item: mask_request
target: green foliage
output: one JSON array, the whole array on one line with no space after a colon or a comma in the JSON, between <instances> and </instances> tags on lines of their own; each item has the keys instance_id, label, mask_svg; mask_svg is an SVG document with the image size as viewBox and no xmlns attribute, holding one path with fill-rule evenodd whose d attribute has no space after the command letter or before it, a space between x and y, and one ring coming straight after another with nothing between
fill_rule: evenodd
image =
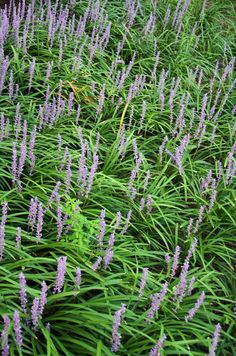
<instances>
[{"instance_id":1,"label":"green foliage","mask_svg":"<svg viewBox=\"0 0 236 356\"><path fill-rule=\"evenodd\" d=\"M105 11L95 9L99 2L93 1L94 14L107 15L112 24L110 38L105 51L96 50L90 64L91 38L94 25L102 27L99 19L88 21L84 33L76 39L71 34L71 19L74 12L76 27L89 1L59 1L69 8L69 18L65 30L67 41L58 27L51 47L49 36L50 22L40 20L39 1L35 2L35 28L30 25L26 44L27 50L17 45L12 25L4 46L4 54L9 56L9 64L4 87L0 99L0 113L9 118L8 137L0 140L0 202L8 202L8 208L3 257L0 263L0 314L9 316L11 321L7 333L11 355L59 356L112 356L111 346L114 315L122 304L126 304L126 313L119 329L121 343L117 355L146 356L164 334L168 337L159 355L180 355L201 356L208 355L216 323L221 323L222 329L216 355L231 356L235 354L235 305L236 283L235 273L236 193L235 178L228 182L229 153L235 141L235 89L230 92L224 106L223 101L233 82L233 70L224 82L220 78L235 52L235 5L233 1L206 1L206 7L201 17L202 1L192 0L182 19L182 27L178 36L171 19L164 28L163 22L170 4L172 17L178 1L140 1L141 7L137 12L133 25L128 27L126 1L106 1ZM61 98L65 101L65 112L53 124L49 122L38 129L34 148L35 166L30 175L29 139L33 127L40 124L40 107L44 106L48 84L51 90L47 100L51 104ZM19 160L23 133L21 129L17 141L15 119L17 103L20 103L21 122L26 121L28 126L27 143L27 157L21 177L22 191L13 182L12 166L13 142L17 142L17 156ZM96 134L101 134L98 149L99 161L90 193L82 192L78 174L82 150L79 128L87 145L86 167L90 173L96 148ZM181 304L174 296L180 277L181 268L195 237L199 241L191 259L187 282L196 277L192 293L185 295ZM30 200L35 197L42 203L44 213L42 235L39 242L36 237L36 227L32 232L28 219ZM37 330L33 330L30 320L32 304L35 297L40 298L41 281L46 281L48 288L47 302ZM213 208L209 209L213 189L209 186L203 194L200 184L211 169L214 178L219 179L220 161L223 168L222 178L217 181L217 195ZM60 293L53 293L56 278L57 260L59 256L67 256L67 261L64 287ZM152 321L147 323L153 293L159 293L164 282L168 282L168 291ZM134 149L135 141L143 159L134 182L137 195L133 199L129 186L131 173L135 166ZM171 158L187 133L191 138L182 157L183 172L181 175L176 162ZM206 130L201 141L195 137L201 115L203 97L207 92L208 98L206 109ZM28 303L26 315L20 307L19 287L19 272L25 274ZM20 312L23 337L22 349L17 346L12 316L16 309ZM185 125L180 133L174 134L175 124L180 112L182 100L189 92L189 101L184 114ZM146 75L146 84L128 103L128 94L137 74ZM115 83L117 74L128 67L136 51L133 67L119 92ZM186 323L185 317L203 290L207 296L192 320ZM190 217L196 223L200 208L205 205L206 209L197 232L186 233ZM101 209L105 211L106 228L102 248L98 248ZM104 260L112 232L115 236L112 261L105 269ZM175 276L171 276L171 267L176 246L181 246L180 263ZM19 88L18 96L10 98L8 94L10 69ZM172 80L178 77L182 79L173 101L172 114L169 103ZM163 91L165 108L161 108L159 80L163 69L168 72ZM151 12L156 13L156 22L153 32L143 33ZM112 77L111 68L116 59L117 47L126 32L124 46ZM140 282L145 267L150 269L143 296L139 296ZM29 67L33 57L37 59L31 89L29 92ZM221 93L216 109L218 120L208 119L219 89ZM58 240L58 206L62 211L64 222L62 235ZM67 148L71 158L71 173L69 189L66 185L68 165L65 154ZM155 59L154 48L161 53L155 79L151 80ZM74 59L86 39L79 69L74 68ZM105 84L105 97L102 113L97 115L100 93ZM57 181L61 182L58 195L59 202L55 199L47 206ZM210 84L217 60L219 67L210 95ZM72 111L68 115L68 100L72 92L75 96ZM152 200L152 207L141 209L142 198ZM20 249L16 245L17 226L22 230ZM81 268L81 283L79 287L75 283L76 269ZM46 80L47 63L54 61L51 76ZM147 107L144 122L140 125L143 101ZM161 158L159 149L166 135L168 139ZM100 256L103 262L95 272L92 267ZM121 225L115 229L117 211L121 213ZM22 42L25 18L19 28L19 35ZM64 47L62 60L59 64L60 40ZM132 216L124 232L127 214L132 209ZM150 178L146 191L143 186L149 169ZM123 158L121 147L122 134L126 145ZM170 254L171 264L167 265L165 261L166 254ZM77 123L77 110L79 104L82 109ZM201 69L203 74L201 84L197 83ZM190 128L193 108L196 116ZM49 10L44 3L44 17ZM1 338L2 347L7 339ZM60 79L63 87L59 93ZM3 332L2 317L0 327Z\"/></svg>"}]
</instances>

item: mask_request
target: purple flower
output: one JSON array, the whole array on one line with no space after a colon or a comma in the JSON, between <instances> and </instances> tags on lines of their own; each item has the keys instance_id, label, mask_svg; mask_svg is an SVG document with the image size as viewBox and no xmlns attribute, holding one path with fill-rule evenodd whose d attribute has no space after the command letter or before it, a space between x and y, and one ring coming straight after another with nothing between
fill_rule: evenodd
<instances>
[{"instance_id":1,"label":"purple flower","mask_svg":"<svg viewBox=\"0 0 236 356\"><path fill-rule=\"evenodd\" d=\"M22 141L21 145L20 146L20 155L18 169L17 176L19 180L20 178L20 177L23 171L25 163L27 152L27 147L25 141ZM19 187L20 189L20 186Z\"/></svg>"},{"instance_id":2,"label":"purple flower","mask_svg":"<svg viewBox=\"0 0 236 356\"><path fill-rule=\"evenodd\" d=\"M80 124L79 123L79 120L81 112L81 108L79 103L78 105L77 112L76 121L76 125Z\"/></svg>"},{"instance_id":3,"label":"purple flower","mask_svg":"<svg viewBox=\"0 0 236 356\"><path fill-rule=\"evenodd\" d=\"M66 256L64 257L62 256L57 259L57 274L54 289L54 293L60 293L64 285L64 282L66 270L66 262L67 258Z\"/></svg>"},{"instance_id":4,"label":"purple flower","mask_svg":"<svg viewBox=\"0 0 236 356\"><path fill-rule=\"evenodd\" d=\"M180 107L179 115L178 115L174 129L174 135L180 134L184 128L185 127L185 123L184 114L188 104L190 96L189 92L186 94L184 93L181 100Z\"/></svg>"},{"instance_id":5,"label":"purple flower","mask_svg":"<svg viewBox=\"0 0 236 356\"><path fill-rule=\"evenodd\" d=\"M19 313L18 311L15 311L13 317L14 325L15 337L17 345L21 348L21 347L23 343L22 331L21 326L20 318Z\"/></svg>"},{"instance_id":6,"label":"purple flower","mask_svg":"<svg viewBox=\"0 0 236 356\"><path fill-rule=\"evenodd\" d=\"M145 206L145 199L143 196L140 200L139 210L140 208L141 212L144 208Z\"/></svg>"},{"instance_id":7,"label":"purple flower","mask_svg":"<svg viewBox=\"0 0 236 356\"><path fill-rule=\"evenodd\" d=\"M163 22L162 21L163 27L163 31L164 31L168 22L170 18L171 9L170 8L170 4L169 4L167 9L166 12Z\"/></svg>"},{"instance_id":8,"label":"purple flower","mask_svg":"<svg viewBox=\"0 0 236 356\"><path fill-rule=\"evenodd\" d=\"M86 192L87 196L91 190L92 186L96 171L97 171L99 160L97 155L95 155L93 159L93 163L91 167L90 173L88 179L88 183Z\"/></svg>"},{"instance_id":9,"label":"purple flower","mask_svg":"<svg viewBox=\"0 0 236 356\"><path fill-rule=\"evenodd\" d=\"M7 202L6 202L2 204L2 216L1 225L4 227L6 223L7 216L8 204Z\"/></svg>"},{"instance_id":10,"label":"purple flower","mask_svg":"<svg viewBox=\"0 0 236 356\"><path fill-rule=\"evenodd\" d=\"M227 156L228 162L226 172L226 184L229 184L230 182L230 180L233 176L234 169L233 162L233 158L234 152L236 149L236 142L235 142L232 147L228 155L228 158Z\"/></svg>"},{"instance_id":11,"label":"purple flower","mask_svg":"<svg viewBox=\"0 0 236 356\"><path fill-rule=\"evenodd\" d=\"M164 298L167 292L168 283L166 281L162 286L162 288L160 292L158 293L156 293L151 297L152 301L149 313L148 314L148 322L150 322L150 319L153 319L155 314L158 310L160 307L160 305Z\"/></svg>"},{"instance_id":12,"label":"purple flower","mask_svg":"<svg viewBox=\"0 0 236 356\"><path fill-rule=\"evenodd\" d=\"M14 94L14 80L13 71L11 70L9 79L8 92L9 97L12 98Z\"/></svg>"},{"instance_id":13,"label":"purple flower","mask_svg":"<svg viewBox=\"0 0 236 356\"><path fill-rule=\"evenodd\" d=\"M139 123L140 129L141 129L143 125L146 111L147 107L146 106L146 101L143 100L142 105L142 111L141 115L140 124Z\"/></svg>"},{"instance_id":14,"label":"purple flower","mask_svg":"<svg viewBox=\"0 0 236 356\"><path fill-rule=\"evenodd\" d=\"M172 266L171 277L174 277L178 268L179 260L180 253L181 249L179 246L176 246L174 257L173 263Z\"/></svg>"},{"instance_id":15,"label":"purple flower","mask_svg":"<svg viewBox=\"0 0 236 356\"><path fill-rule=\"evenodd\" d=\"M123 228L121 232L122 235L125 234L128 228L130 221L132 213L132 210L128 210L130 211L128 212L126 220Z\"/></svg>"},{"instance_id":16,"label":"purple flower","mask_svg":"<svg viewBox=\"0 0 236 356\"><path fill-rule=\"evenodd\" d=\"M146 173L146 174L143 187L144 193L147 189L148 184L150 177L150 171L149 169Z\"/></svg>"},{"instance_id":17,"label":"purple flower","mask_svg":"<svg viewBox=\"0 0 236 356\"><path fill-rule=\"evenodd\" d=\"M193 288L193 286L195 282L196 278L193 276L190 281L189 284L187 294L190 295L191 295Z\"/></svg>"},{"instance_id":18,"label":"purple flower","mask_svg":"<svg viewBox=\"0 0 236 356\"><path fill-rule=\"evenodd\" d=\"M221 329L221 326L219 322L215 327L215 331L214 332L212 341L210 349L208 356L216 356L217 345L218 345Z\"/></svg>"},{"instance_id":19,"label":"purple flower","mask_svg":"<svg viewBox=\"0 0 236 356\"><path fill-rule=\"evenodd\" d=\"M199 213L198 218L195 225L194 231L195 235L198 231L200 223L201 224L203 217L204 211L205 213L206 205L202 205L199 210Z\"/></svg>"},{"instance_id":20,"label":"purple flower","mask_svg":"<svg viewBox=\"0 0 236 356\"><path fill-rule=\"evenodd\" d=\"M5 230L4 226L1 223L0 228L0 261L2 260L4 251Z\"/></svg>"},{"instance_id":21,"label":"purple flower","mask_svg":"<svg viewBox=\"0 0 236 356\"><path fill-rule=\"evenodd\" d=\"M62 209L61 207L58 203L57 210L57 240L58 242L61 238L63 229L64 222L63 224Z\"/></svg>"},{"instance_id":22,"label":"purple flower","mask_svg":"<svg viewBox=\"0 0 236 356\"><path fill-rule=\"evenodd\" d=\"M119 210L116 215L116 220L114 228L115 230L119 228L121 221L121 213Z\"/></svg>"},{"instance_id":23,"label":"purple flower","mask_svg":"<svg viewBox=\"0 0 236 356\"><path fill-rule=\"evenodd\" d=\"M191 244L190 248L186 257L183 265L181 269L180 277L179 278L179 282L176 287L174 294L175 295L175 299L178 299L179 302L181 302L186 293L187 279L187 275L189 268L189 263L193 253L197 245L198 241L197 239L194 239L193 243Z\"/></svg>"},{"instance_id":24,"label":"purple flower","mask_svg":"<svg viewBox=\"0 0 236 356\"><path fill-rule=\"evenodd\" d=\"M162 142L162 143L159 147L159 153L160 159L160 163L162 163L163 154L164 148L168 140L168 138L166 135L165 137Z\"/></svg>"},{"instance_id":25,"label":"purple flower","mask_svg":"<svg viewBox=\"0 0 236 356\"><path fill-rule=\"evenodd\" d=\"M63 43L61 39L60 40L59 54L58 59L58 65L60 66L62 61L63 51Z\"/></svg>"},{"instance_id":26,"label":"purple flower","mask_svg":"<svg viewBox=\"0 0 236 356\"><path fill-rule=\"evenodd\" d=\"M160 51L159 50L156 56L153 70L151 76L151 81L153 81L156 75L157 68L159 60L160 55Z\"/></svg>"},{"instance_id":27,"label":"purple flower","mask_svg":"<svg viewBox=\"0 0 236 356\"><path fill-rule=\"evenodd\" d=\"M13 180L13 184L17 179L17 155L16 142L13 142L12 155L12 170Z\"/></svg>"},{"instance_id":28,"label":"purple flower","mask_svg":"<svg viewBox=\"0 0 236 356\"><path fill-rule=\"evenodd\" d=\"M75 278L76 286L79 290L80 287L81 281L81 270L79 266L76 270L76 276Z\"/></svg>"},{"instance_id":29,"label":"purple flower","mask_svg":"<svg viewBox=\"0 0 236 356\"><path fill-rule=\"evenodd\" d=\"M36 220L38 205L38 199L36 196L35 198L31 198L29 210L28 221L28 223L32 231L34 230L34 228Z\"/></svg>"},{"instance_id":30,"label":"purple flower","mask_svg":"<svg viewBox=\"0 0 236 356\"><path fill-rule=\"evenodd\" d=\"M29 91L30 91L32 84L32 82L35 70L36 59L34 57L30 65L29 72L30 76L29 81Z\"/></svg>"},{"instance_id":31,"label":"purple flower","mask_svg":"<svg viewBox=\"0 0 236 356\"><path fill-rule=\"evenodd\" d=\"M21 242L21 228L19 227L17 227L16 243L17 248L20 248Z\"/></svg>"},{"instance_id":32,"label":"purple flower","mask_svg":"<svg viewBox=\"0 0 236 356\"><path fill-rule=\"evenodd\" d=\"M105 218L105 213L106 215L105 209L102 209L100 216L100 222L99 224L100 228L98 236L97 234L98 245L101 249L103 242L103 238L105 234L106 225Z\"/></svg>"},{"instance_id":33,"label":"purple flower","mask_svg":"<svg viewBox=\"0 0 236 356\"><path fill-rule=\"evenodd\" d=\"M58 195L59 189L61 185L61 182L59 181L57 181L55 186L47 203L47 205L44 211L44 214L48 211L54 199L56 200L58 199Z\"/></svg>"},{"instance_id":34,"label":"purple flower","mask_svg":"<svg viewBox=\"0 0 236 356\"><path fill-rule=\"evenodd\" d=\"M130 178L129 183L129 190L132 191L134 181L136 177L137 173L136 167L135 169L132 169Z\"/></svg>"},{"instance_id":35,"label":"purple flower","mask_svg":"<svg viewBox=\"0 0 236 356\"><path fill-rule=\"evenodd\" d=\"M149 214L151 213L153 205L153 200L150 194L149 196L148 194L146 203L147 213Z\"/></svg>"},{"instance_id":36,"label":"purple flower","mask_svg":"<svg viewBox=\"0 0 236 356\"><path fill-rule=\"evenodd\" d=\"M205 298L205 292L203 291L198 299L195 304L194 307L189 310L187 316L185 317L185 321L187 322L193 318L197 311L204 302Z\"/></svg>"},{"instance_id":37,"label":"purple flower","mask_svg":"<svg viewBox=\"0 0 236 356\"><path fill-rule=\"evenodd\" d=\"M167 77L168 73L168 71L166 71L163 69L162 69L159 80L159 92L160 108L161 113L164 109L165 98L164 95L165 81Z\"/></svg>"},{"instance_id":38,"label":"purple flower","mask_svg":"<svg viewBox=\"0 0 236 356\"><path fill-rule=\"evenodd\" d=\"M33 329L36 330L38 326L39 316L39 298L35 297L33 301L33 303L31 309L31 318L33 326Z\"/></svg>"},{"instance_id":39,"label":"purple flower","mask_svg":"<svg viewBox=\"0 0 236 356\"><path fill-rule=\"evenodd\" d=\"M212 179L212 170L209 170L207 176L205 177L207 178L202 180L200 188L201 192L202 192L207 189L208 189L208 187Z\"/></svg>"},{"instance_id":40,"label":"purple flower","mask_svg":"<svg viewBox=\"0 0 236 356\"><path fill-rule=\"evenodd\" d=\"M0 136L0 140L1 142L4 137L5 123L4 113L2 113L1 116L1 129Z\"/></svg>"},{"instance_id":41,"label":"purple flower","mask_svg":"<svg viewBox=\"0 0 236 356\"><path fill-rule=\"evenodd\" d=\"M26 286L26 282L25 277L22 271L19 276L20 292L20 298L21 308L24 313L26 313L26 306L28 301L27 299Z\"/></svg>"},{"instance_id":42,"label":"purple flower","mask_svg":"<svg viewBox=\"0 0 236 356\"><path fill-rule=\"evenodd\" d=\"M105 252L104 261L104 268L106 269L110 263L113 257L113 251L111 247L108 247Z\"/></svg>"},{"instance_id":43,"label":"purple flower","mask_svg":"<svg viewBox=\"0 0 236 356\"><path fill-rule=\"evenodd\" d=\"M169 254L167 254L169 253L165 254L165 262L167 266L167 269L169 269L171 259Z\"/></svg>"},{"instance_id":44,"label":"purple flower","mask_svg":"<svg viewBox=\"0 0 236 356\"><path fill-rule=\"evenodd\" d=\"M66 176L66 180L65 184L66 188L65 191L65 195L67 195L70 189L71 184L72 172L71 167L72 163L72 159L70 154L69 156L67 165Z\"/></svg>"},{"instance_id":45,"label":"purple flower","mask_svg":"<svg viewBox=\"0 0 236 356\"><path fill-rule=\"evenodd\" d=\"M177 79L175 78L172 79L170 94L169 98L169 102L170 112L171 119L170 121L172 125L173 119L173 104L174 98L178 89L178 88L180 84L181 79L178 77Z\"/></svg>"},{"instance_id":46,"label":"purple flower","mask_svg":"<svg viewBox=\"0 0 236 356\"><path fill-rule=\"evenodd\" d=\"M3 329L1 334L2 346L2 356L8 356L9 354L8 334L8 329L10 325L10 320L8 316L4 315L3 316L3 320L4 324Z\"/></svg>"},{"instance_id":47,"label":"purple flower","mask_svg":"<svg viewBox=\"0 0 236 356\"><path fill-rule=\"evenodd\" d=\"M147 281L148 273L149 269L147 268L143 268L142 278L141 278L139 286L139 297L143 296L144 289Z\"/></svg>"},{"instance_id":48,"label":"purple flower","mask_svg":"<svg viewBox=\"0 0 236 356\"><path fill-rule=\"evenodd\" d=\"M52 71L53 65L53 61L49 62L47 64L46 78L46 81L48 81L50 77Z\"/></svg>"},{"instance_id":49,"label":"purple flower","mask_svg":"<svg viewBox=\"0 0 236 356\"><path fill-rule=\"evenodd\" d=\"M218 160L217 162L218 164L218 168L217 179L218 183L221 179L223 175L223 168L222 164L220 160Z\"/></svg>"},{"instance_id":50,"label":"purple flower","mask_svg":"<svg viewBox=\"0 0 236 356\"><path fill-rule=\"evenodd\" d=\"M120 341L121 337L119 333L119 328L122 320L123 320L126 309L126 308L125 304L122 304L121 308L117 311L115 312L114 317L113 325L112 330L112 334L111 351L113 352L117 352L119 348L120 344Z\"/></svg>"},{"instance_id":51,"label":"purple flower","mask_svg":"<svg viewBox=\"0 0 236 356\"><path fill-rule=\"evenodd\" d=\"M8 56L4 57L4 55L1 62L1 66L0 81L0 95L1 95L3 88L4 84L7 71L9 61L9 57Z\"/></svg>"},{"instance_id":52,"label":"purple flower","mask_svg":"<svg viewBox=\"0 0 236 356\"><path fill-rule=\"evenodd\" d=\"M44 281L42 281L41 286L41 293L39 301L39 309L38 309L39 316L41 319L44 311L44 308L47 302L47 292L48 288L46 282Z\"/></svg>"},{"instance_id":53,"label":"purple flower","mask_svg":"<svg viewBox=\"0 0 236 356\"><path fill-rule=\"evenodd\" d=\"M99 98L98 106L97 111L97 115L100 115L102 111L105 98L105 88L106 88L105 84L104 84L100 93Z\"/></svg>"},{"instance_id":54,"label":"purple flower","mask_svg":"<svg viewBox=\"0 0 236 356\"><path fill-rule=\"evenodd\" d=\"M34 126L34 128L32 132L31 131L31 135L29 145L29 152L30 168L30 175L32 174L35 164L34 145L35 147L36 134L37 136L36 126Z\"/></svg>"},{"instance_id":55,"label":"purple flower","mask_svg":"<svg viewBox=\"0 0 236 356\"><path fill-rule=\"evenodd\" d=\"M210 203L208 213L213 209L214 204L216 200L217 191L216 188L216 179L213 179L212 182L212 187L211 185L212 192L210 200Z\"/></svg>"},{"instance_id":56,"label":"purple flower","mask_svg":"<svg viewBox=\"0 0 236 356\"><path fill-rule=\"evenodd\" d=\"M38 207L37 228L36 233L37 241L39 242L42 236L43 219L43 210L42 203L40 203L39 202Z\"/></svg>"},{"instance_id":57,"label":"purple flower","mask_svg":"<svg viewBox=\"0 0 236 356\"><path fill-rule=\"evenodd\" d=\"M187 236L189 239L192 230L193 222L193 218L190 218L189 221L189 223L187 227Z\"/></svg>"},{"instance_id":58,"label":"purple flower","mask_svg":"<svg viewBox=\"0 0 236 356\"><path fill-rule=\"evenodd\" d=\"M221 78L221 81L224 83L229 75L233 72L234 68L234 65L236 57L233 57L226 67L225 68L223 74Z\"/></svg>"},{"instance_id":59,"label":"purple flower","mask_svg":"<svg viewBox=\"0 0 236 356\"><path fill-rule=\"evenodd\" d=\"M102 257L100 256L99 256L96 261L92 266L93 267L91 267L93 271L97 271L97 270L100 266L102 261Z\"/></svg>"},{"instance_id":60,"label":"purple flower","mask_svg":"<svg viewBox=\"0 0 236 356\"><path fill-rule=\"evenodd\" d=\"M160 356L160 351L163 347L164 342L166 339L167 338L165 334L158 340L158 341L154 348L153 347L149 353L149 356Z\"/></svg>"},{"instance_id":61,"label":"purple flower","mask_svg":"<svg viewBox=\"0 0 236 356\"><path fill-rule=\"evenodd\" d=\"M192 256L195 250L197 245L198 245L198 239L196 238L195 237L191 245L189 251L188 249L188 253L186 259L190 260L190 259Z\"/></svg>"},{"instance_id":62,"label":"purple flower","mask_svg":"<svg viewBox=\"0 0 236 356\"><path fill-rule=\"evenodd\" d=\"M74 94L72 91L69 95L68 106L68 116L71 116L73 105L74 98Z\"/></svg>"}]
</instances>

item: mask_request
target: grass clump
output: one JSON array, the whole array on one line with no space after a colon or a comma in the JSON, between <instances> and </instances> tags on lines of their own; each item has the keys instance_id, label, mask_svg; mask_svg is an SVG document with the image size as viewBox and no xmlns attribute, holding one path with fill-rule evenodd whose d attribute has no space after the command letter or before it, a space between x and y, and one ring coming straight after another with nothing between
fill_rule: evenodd
<instances>
[{"instance_id":1,"label":"grass clump","mask_svg":"<svg viewBox=\"0 0 236 356\"><path fill-rule=\"evenodd\" d=\"M234 342L235 326L235 170L235 155L236 145L234 57L235 7L232 1L108 1L72 1L66 2L35 1L26 4L23 0L17 5L11 1L0 13L0 107L1 122L0 135L0 182L2 213L0 228L0 295L2 355L151 355L233 355L236 351Z\"/></svg>"}]
</instances>

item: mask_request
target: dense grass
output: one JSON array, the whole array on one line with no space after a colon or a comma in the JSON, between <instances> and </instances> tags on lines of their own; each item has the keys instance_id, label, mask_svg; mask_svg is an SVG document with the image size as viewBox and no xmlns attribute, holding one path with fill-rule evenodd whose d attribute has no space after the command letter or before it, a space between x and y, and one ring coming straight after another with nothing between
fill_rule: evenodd
<instances>
[{"instance_id":1,"label":"dense grass","mask_svg":"<svg viewBox=\"0 0 236 356\"><path fill-rule=\"evenodd\" d=\"M235 246L236 221L235 206L235 110L234 71L235 41L235 6L233 1L204 1L192 0L185 10L186 1L146 1L108 1L104 6L97 1L66 1L62 7L36 1L33 9L28 4L17 29L17 15L13 8L7 9L10 27L6 26L6 11L1 13L0 30L3 36L0 60L3 86L0 98L1 130L0 155L0 187L3 210L0 237L0 305L3 355L15 355L113 355L112 340L114 317L124 303L126 307L118 332L121 337L117 355L147 355L160 339L166 336L163 346L149 355L235 355ZM32 307L39 297L43 280L47 285L47 302L35 328L32 318ZM55 294L57 258L67 256L64 286ZM36 196L44 218L41 233L39 216L31 229L29 215L30 203ZM148 321L153 294L160 292L167 281L167 291L152 320ZM25 275L27 298L26 311L21 305L19 276L21 272ZM13 314L19 312L23 338L22 346L17 342ZM191 320L184 320L202 292L206 294L204 301ZM216 324L222 325L217 351L211 347ZM176 295L180 282L187 285L194 281L192 292ZM143 268L149 269L143 295L139 295ZM130 98L130 89L139 75L144 81ZM195 242L187 275L183 275L184 263ZM181 249L178 264L173 274L173 262L177 245ZM59 18L61 9L70 11L64 27ZM113 255L107 266L103 266L109 242ZM118 73L130 66L130 71L122 84ZM86 28L76 26L87 12ZM179 24L173 25L174 14L179 5ZM5 79L2 70L7 55L9 59ZM77 267L81 270L81 285L76 284ZM174 95L170 92L178 77L179 84ZM4 203L8 204L7 219L4 225ZM17 169L14 173L14 146L17 154ZM111 26L107 43L104 34L110 22ZM50 202L50 196L58 183L58 192ZM16 242L17 230L21 227L21 241ZM46 79L47 68L53 60L52 70ZM93 267L99 257L103 260L98 268ZM116 224L118 211L121 215L121 224ZM170 19L165 23L165 16L170 8ZM109 236L114 232L114 247ZM149 22L151 12L157 17ZM208 174L209 179L204 188L203 183ZM190 220L194 226L188 234ZM7 315L11 324L3 323ZM135 168L135 179L129 178ZM36 130L35 145L31 142ZM119 55L116 50L123 41ZM105 224L101 216L102 210L105 214ZM64 50L60 58L60 46Z\"/></svg>"}]
</instances>

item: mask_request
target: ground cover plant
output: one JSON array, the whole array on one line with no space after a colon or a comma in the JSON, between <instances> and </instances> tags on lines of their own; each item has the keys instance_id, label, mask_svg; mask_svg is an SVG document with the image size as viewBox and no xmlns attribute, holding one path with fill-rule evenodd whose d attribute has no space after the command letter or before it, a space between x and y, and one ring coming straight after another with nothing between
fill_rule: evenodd
<instances>
[{"instance_id":1,"label":"ground cover plant","mask_svg":"<svg viewBox=\"0 0 236 356\"><path fill-rule=\"evenodd\" d=\"M0 188L1 192L0 239L0 324L2 355L109 355L232 355L236 354L235 329L235 241L236 225L235 202L236 143L235 98L235 5L233 1L166 0L86 1L34 1L15 4L12 0L0 13Z\"/></svg>"}]
</instances>

